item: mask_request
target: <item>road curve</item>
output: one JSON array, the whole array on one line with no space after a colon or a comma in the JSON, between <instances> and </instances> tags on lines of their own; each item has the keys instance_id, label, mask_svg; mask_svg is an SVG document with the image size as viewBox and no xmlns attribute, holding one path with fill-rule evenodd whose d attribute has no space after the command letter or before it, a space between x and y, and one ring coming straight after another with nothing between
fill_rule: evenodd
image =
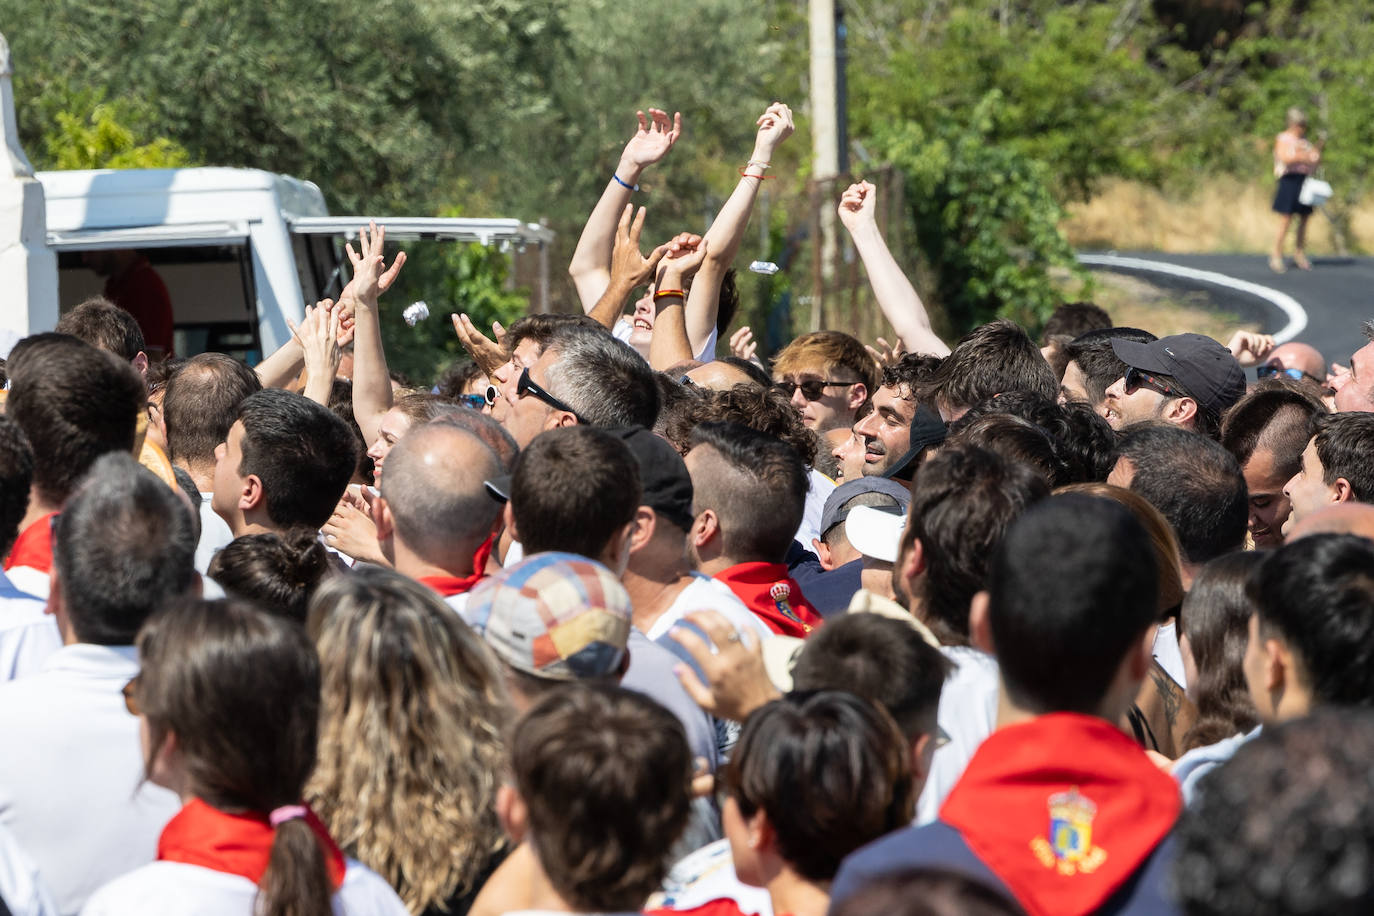
<instances>
[{"instance_id":1,"label":"road curve","mask_svg":"<svg viewBox=\"0 0 1374 916\"><path fill-rule=\"evenodd\" d=\"M1349 355L1366 342L1360 325L1374 316L1374 258L1313 257L1313 271L1290 270L1282 275L1271 272L1266 257L1251 255L1192 255L1115 251L1082 253L1081 259L1094 269L1138 275L1160 285L1189 290L1205 289L1219 304L1257 322L1268 334L1291 330L1299 319L1284 302L1296 305L1306 321L1294 337L1319 349L1328 361L1348 362ZM1132 261L1183 268L1169 273L1125 266ZM1209 282L1207 274L1220 275L1231 283Z\"/></svg>"}]
</instances>

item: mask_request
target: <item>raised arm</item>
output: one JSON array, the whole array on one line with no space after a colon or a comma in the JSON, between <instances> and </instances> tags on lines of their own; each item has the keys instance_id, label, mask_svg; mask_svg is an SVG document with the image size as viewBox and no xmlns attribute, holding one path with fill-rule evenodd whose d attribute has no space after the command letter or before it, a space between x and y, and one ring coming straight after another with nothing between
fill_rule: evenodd
<instances>
[{"instance_id":1,"label":"raised arm","mask_svg":"<svg viewBox=\"0 0 1374 916\"><path fill-rule=\"evenodd\" d=\"M656 314L649 352L650 367L661 372L674 365L695 358L689 342L685 324L683 291L687 283L698 271L709 252L709 243L701 237L684 233L671 242L669 251L659 265L656 284L655 303Z\"/></svg>"},{"instance_id":2,"label":"raised arm","mask_svg":"<svg viewBox=\"0 0 1374 916\"><path fill-rule=\"evenodd\" d=\"M777 147L794 132L793 118L788 106L779 102L771 105L757 121L758 128L754 149L735 189L719 212L705 236L709 249L705 260L694 281L685 310L686 327L694 356L704 349L716 327L722 279L738 253L760 188Z\"/></svg>"},{"instance_id":3,"label":"raised arm","mask_svg":"<svg viewBox=\"0 0 1374 916\"><path fill-rule=\"evenodd\" d=\"M350 242L345 247L354 271L354 277L341 293L340 303L351 305L354 316L354 349L353 398L354 416L367 442L375 441L382 418L392 405L392 392L389 373L382 343L378 310L379 295L391 286L405 262L405 252L399 252L390 268L384 270L383 255L385 228L372 223L369 231L366 227L359 232L359 252L354 251Z\"/></svg>"},{"instance_id":4,"label":"raised arm","mask_svg":"<svg viewBox=\"0 0 1374 916\"><path fill-rule=\"evenodd\" d=\"M925 307L916 291L892 255L878 228L875 215L876 187L867 181L852 185L844 192L839 207L839 218L850 234L866 269L876 299L883 313L911 353L944 356L950 353L950 347L934 333Z\"/></svg>"},{"instance_id":5,"label":"raised arm","mask_svg":"<svg viewBox=\"0 0 1374 916\"><path fill-rule=\"evenodd\" d=\"M676 112L670 125L666 112L650 108L648 120L643 111L636 112L640 128L627 144L616 168L586 223L571 260L569 270L585 312L590 314L610 283L610 264L617 221L622 211L629 202L644 169L662 159L681 135L681 114Z\"/></svg>"},{"instance_id":6,"label":"raised arm","mask_svg":"<svg viewBox=\"0 0 1374 916\"><path fill-rule=\"evenodd\" d=\"M627 204L621 213L615 230L608 282L600 297L587 312L590 316L608 329L613 327L627 300L635 288L647 282L668 250L669 244L658 246L646 258L640 252L640 239L646 212L642 206L632 220L633 205Z\"/></svg>"},{"instance_id":7,"label":"raised arm","mask_svg":"<svg viewBox=\"0 0 1374 916\"><path fill-rule=\"evenodd\" d=\"M335 378L342 358L342 351L338 342L339 328L341 315L331 299L319 301L314 308L307 307L305 317L300 327L292 327L293 336L303 348L306 373L306 381L303 393L305 397L327 407Z\"/></svg>"}]
</instances>

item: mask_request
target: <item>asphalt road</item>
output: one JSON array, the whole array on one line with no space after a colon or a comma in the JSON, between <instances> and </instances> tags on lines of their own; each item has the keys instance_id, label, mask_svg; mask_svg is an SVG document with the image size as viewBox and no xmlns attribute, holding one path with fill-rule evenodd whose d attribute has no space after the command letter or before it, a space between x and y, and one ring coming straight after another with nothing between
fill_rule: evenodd
<instances>
[{"instance_id":1,"label":"asphalt road","mask_svg":"<svg viewBox=\"0 0 1374 916\"><path fill-rule=\"evenodd\" d=\"M1312 257L1313 271L1301 271L1291 268L1284 274L1272 273L1264 256L1246 255L1183 255L1142 252L1110 252L1115 254L1215 273L1282 292L1293 298L1307 314L1308 326L1294 338L1316 347L1328 360L1348 364L1350 353L1367 343L1361 328L1363 322L1374 317L1374 258ZM1110 268L1114 271L1140 276L1159 286L1206 291L1218 305L1259 323L1266 332L1275 333L1288 323L1288 317L1278 307L1253 294L1195 280L1172 277L1162 273Z\"/></svg>"}]
</instances>

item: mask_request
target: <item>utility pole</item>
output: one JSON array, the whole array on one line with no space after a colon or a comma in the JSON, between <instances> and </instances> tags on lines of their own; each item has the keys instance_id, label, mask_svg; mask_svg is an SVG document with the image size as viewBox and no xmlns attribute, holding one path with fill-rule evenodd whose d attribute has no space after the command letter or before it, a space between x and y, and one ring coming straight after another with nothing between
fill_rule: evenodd
<instances>
[{"instance_id":1,"label":"utility pole","mask_svg":"<svg viewBox=\"0 0 1374 916\"><path fill-rule=\"evenodd\" d=\"M829 202L835 179L839 172L839 140L837 120L836 0L809 0L811 112L813 147L812 206L819 209L819 218L815 221L821 237L816 240L809 330L819 330L822 322L822 304L825 282L831 274L836 252L836 215Z\"/></svg>"}]
</instances>

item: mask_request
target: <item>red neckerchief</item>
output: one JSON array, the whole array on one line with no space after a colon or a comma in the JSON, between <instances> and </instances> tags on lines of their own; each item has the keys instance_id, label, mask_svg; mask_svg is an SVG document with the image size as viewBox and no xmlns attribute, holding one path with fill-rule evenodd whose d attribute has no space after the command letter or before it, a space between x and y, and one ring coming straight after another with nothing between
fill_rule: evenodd
<instances>
[{"instance_id":1,"label":"red neckerchief","mask_svg":"<svg viewBox=\"0 0 1374 916\"><path fill-rule=\"evenodd\" d=\"M44 515L32 523L19 534L4 565L5 570L21 567L32 568L46 574L51 574L53 541L52 532L52 520L58 513L54 511Z\"/></svg>"},{"instance_id":2,"label":"red neckerchief","mask_svg":"<svg viewBox=\"0 0 1374 916\"><path fill-rule=\"evenodd\" d=\"M754 614L760 618L776 633L805 639L822 622L820 616L806 600L799 585L788 574L787 565L780 563L750 562L736 565L717 574L714 578L728 587Z\"/></svg>"},{"instance_id":3,"label":"red neckerchief","mask_svg":"<svg viewBox=\"0 0 1374 916\"><path fill-rule=\"evenodd\" d=\"M431 588L445 598L468 592L487 575L486 566L494 548L494 535L487 538L476 550L473 560L473 573L465 577L443 576L421 576L417 581Z\"/></svg>"},{"instance_id":4,"label":"red neckerchief","mask_svg":"<svg viewBox=\"0 0 1374 916\"><path fill-rule=\"evenodd\" d=\"M158 840L157 859L195 865L226 873L239 875L259 884L268 867L275 833L265 814L258 813L235 815L221 811L198 799L192 799L165 826ZM330 837L327 829L314 813L307 808L306 822L318 838L323 851L332 887L337 891L343 881L346 868L344 856Z\"/></svg>"},{"instance_id":5,"label":"red neckerchief","mask_svg":"<svg viewBox=\"0 0 1374 916\"><path fill-rule=\"evenodd\" d=\"M1078 916L1095 912L1133 874L1174 825L1182 806L1177 783L1152 763L1137 744L1106 720L1078 714L1056 713L994 731L977 750L940 811L940 819L959 831L971 849L1007 886L1032 916Z\"/></svg>"}]
</instances>

